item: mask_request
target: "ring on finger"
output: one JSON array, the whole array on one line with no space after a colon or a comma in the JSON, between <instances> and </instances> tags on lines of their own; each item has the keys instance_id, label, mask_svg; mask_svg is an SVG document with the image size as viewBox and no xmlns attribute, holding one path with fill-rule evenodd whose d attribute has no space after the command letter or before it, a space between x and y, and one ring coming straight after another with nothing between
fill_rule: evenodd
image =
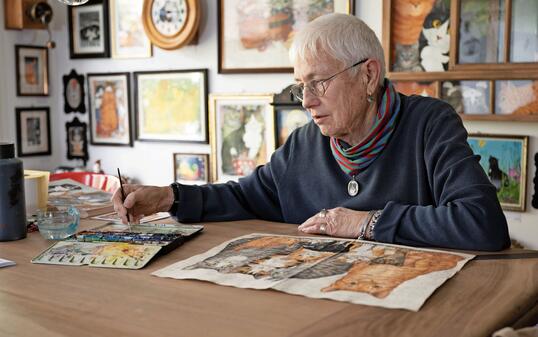
<instances>
[{"instance_id":1,"label":"ring on finger","mask_svg":"<svg viewBox=\"0 0 538 337\"><path fill-rule=\"evenodd\" d=\"M319 228L320 232L325 233L326 233L326 226L325 224L321 224Z\"/></svg>"},{"instance_id":2,"label":"ring on finger","mask_svg":"<svg viewBox=\"0 0 538 337\"><path fill-rule=\"evenodd\" d=\"M328 212L327 209L323 209L318 213L320 218L325 218Z\"/></svg>"}]
</instances>

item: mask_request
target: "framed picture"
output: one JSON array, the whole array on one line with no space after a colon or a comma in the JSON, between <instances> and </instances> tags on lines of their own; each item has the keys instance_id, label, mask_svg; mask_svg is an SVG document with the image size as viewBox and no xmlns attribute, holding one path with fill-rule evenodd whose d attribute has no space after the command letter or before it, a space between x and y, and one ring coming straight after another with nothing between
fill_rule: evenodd
<instances>
[{"instance_id":1,"label":"framed picture","mask_svg":"<svg viewBox=\"0 0 538 337\"><path fill-rule=\"evenodd\" d=\"M63 76L64 94L64 109L65 113L75 112L84 113L86 112L84 90L84 76L78 74L73 68L69 74Z\"/></svg>"},{"instance_id":2,"label":"framed picture","mask_svg":"<svg viewBox=\"0 0 538 337\"><path fill-rule=\"evenodd\" d=\"M286 141L290 134L296 129L306 124L312 120L310 113L300 107L292 107L288 108L281 108L275 109L276 127L276 133L277 147L282 146Z\"/></svg>"},{"instance_id":3,"label":"framed picture","mask_svg":"<svg viewBox=\"0 0 538 337\"><path fill-rule=\"evenodd\" d=\"M16 74L17 96L48 96L49 94L48 52L48 48L44 47L21 45L15 45L16 57Z\"/></svg>"},{"instance_id":4,"label":"framed picture","mask_svg":"<svg viewBox=\"0 0 538 337\"><path fill-rule=\"evenodd\" d=\"M109 57L109 29L108 24L109 20L108 13L108 0L92 0L86 4L78 6L68 6L69 37L70 43L70 58L100 58Z\"/></svg>"},{"instance_id":5,"label":"framed picture","mask_svg":"<svg viewBox=\"0 0 538 337\"><path fill-rule=\"evenodd\" d=\"M521 116L538 115L538 80L501 80L495 82L495 113L501 115L517 115Z\"/></svg>"},{"instance_id":6,"label":"framed picture","mask_svg":"<svg viewBox=\"0 0 538 337\"><path fill-rule=\"evenodd\" d=\"M16 119L17 141L17 152L19 157L30 156L47 155L51 155L51 140L50 117L49 107L32 107L30 108L16 108Z\"/></svg>"},{"instance_id":7,"label":"framed picture","mask_svg":"<svg viewBox=\"0 0 538 337\"><path fill-rule=\"evenodd\" d=\"M288 49L296 31L300 30L304 25L321 15L336 12L352 14L354 1L348 0L320 1L313 0L299 1L268 1L246 0L218 0L219 48L219 73L276 72L292 72L292 66L288 56Z\"/></svg>"},{"instance_id":8,"label":"framed picture","mask_svg":"<svg viewBox=\"0 0 538 337\"><path fill-rule=\"evenodd\" d=\"M136 129L137 139L151 141L173 141L207 143L208 138L207 121L207 69L196 69L192 70L179 70L159 72L135 72Z\"/></svg>"},{"instance_id":9,"label":"framed picture","mask_svg":"<svg viewBox=\"0 0 538 337\"><path fill-rule=\"evenodd\" d=\"M387 71L408 73L417 72L442 72L447 70L449 65L450 37L450 14L451 4L450 0L426 0L417 2L401 0L384 1L389 6L384 12L385 35L389 37L385 41Z\"/></svg>"},{"instance_id":10,"label":"framed picture","mask_svg":"<svg viewBox=\"0 0 538 337\"><path fill-rule=\"evenodd\" d=\"M497 190L497 195L503 209L513 211L525 211L526 191L527 159L528 136L496 135L476 134L472 134L468 136L468 141L474 153L481 156L480 164Z\"/></svg>"},{"instance_id":11,"label":"framed picture","mask_svg":"<svg viewBox=\"0 0 538 337\"><path fill-rule=\"evenodd\" d=\"M112 58L146 58L152 56L152 46L150 41L144 31L142 20L142 14L143 0L109 0L110 8L111 41L112 53Z\"/></svg>"},{"instance_id":12,"label":"framed picture","mask_svg":"<svg viewBox=\"0 0 538 337\"><path fill-rule=\"evenodd\" d=\"M174 172L174 181L184 184L199 185L209 183L209 154L176 153L173 154Z\"/></svg>"},{"instance_id":13,"label":"framed picture","mask_svg":"<svg viewBox=\"0 0 538 337\"><path fill-rule=\"evenodd\" d=\"M448 81L442 82L441 94L441 98L453 106L453 107L457 113L472 115L486 115L492 113L491 104L491 86L490 81L482 80L463 80L461 81Z\"/></svg>"},{"instance_id":14,"label":"framed picture","mask_svg":"<svg viewBox=\"0 0 538 337\"><path fill-rule=\"evenodd\" d=\"M130 89L129 73L89 73L87 76L88 82L90 134L91 145L105 145L132 146L132 130L129 87Z\"/></svg>"},{"instance_id":15,"label":"framed picture","mask_svg":"<svg viewBox=\"0 0 538 337\"><path fill-rule=\"evenodd\" d=\"M87 134L87 127L86 123L82 122L76 117L72 121L65 124L66 128L67 155L67 159L82 159L85 165L89 157L88 153Z\"/></svg>"},{"instance_id":16,"label":"framed picture","mask_svg":"<svg viewBox=\"0 0 538 337\"><path fill-rule=\"evenodd\" d=\"M258 165L262 165L269 161L271 155L275 149L274 134L274 109L272 105L273 95L267 94L238 94L234 95L220 94L210 95L210 125L211 133L210 140L212 152L211 179L215 182L224 182L230 180L236 180L251 173Z\"/></svg>"},{"instance_id":17,"label":"framed picture","mask_svg":"<svg viewBox=\"0 0 538 337\"><path fill-rule=\"evenodd\" d=\"M302 108L302 104L291 92L292 85L288 85L279 93L274 95L272 104L274 107L275 113L275 138L277 146L278 147L282 146L286 141L290 134L296 129L306 124L312 119L310 113L306 111Z\"/></svg>"}]
</instances>

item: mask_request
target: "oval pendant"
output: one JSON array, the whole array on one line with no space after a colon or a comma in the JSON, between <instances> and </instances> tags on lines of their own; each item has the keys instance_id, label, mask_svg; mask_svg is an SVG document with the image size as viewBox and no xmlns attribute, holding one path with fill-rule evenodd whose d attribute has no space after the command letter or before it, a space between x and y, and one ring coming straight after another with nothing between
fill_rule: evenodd
<instances>
[{"instance_id":1,"label":"oval pendant","mask_svg":"<svg viewBox=\"0 0 538 337\"><path fill-rule=\"evenodd\" d=\"M349 181L347 188L348 192L348 194L353 197L357 195L359 191L359 184L357 181L353 180Z\"/></svg>"}]
</instances>

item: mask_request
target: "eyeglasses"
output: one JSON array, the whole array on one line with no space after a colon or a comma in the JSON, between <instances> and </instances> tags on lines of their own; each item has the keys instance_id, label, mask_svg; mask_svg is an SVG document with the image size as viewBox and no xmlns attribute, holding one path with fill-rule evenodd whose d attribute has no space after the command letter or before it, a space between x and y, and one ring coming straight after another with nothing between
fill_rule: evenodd
<instances>
[{"instance_id":1,"label":"eyeglasses","mask_svg":"<svg viewBox=\"0 0 538 337\"><path fill-rule=\"evenodd\" d=\"M321 97L325 94L329 84L329 81L336 77L338 75L350 69L367 61L368 57L344 69L325 79L319 80L314 80L307 83L301 83L292 85L290 91L298 100L302 102L304 98L304 90L308 89L309 93L317 97Z\"/></svg>"}]
</instances>

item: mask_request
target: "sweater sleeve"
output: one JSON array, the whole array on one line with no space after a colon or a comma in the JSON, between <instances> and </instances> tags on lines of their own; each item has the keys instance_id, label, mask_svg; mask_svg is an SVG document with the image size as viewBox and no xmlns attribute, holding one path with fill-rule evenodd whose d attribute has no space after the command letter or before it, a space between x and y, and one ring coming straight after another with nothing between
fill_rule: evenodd
<instances>
[{"instance_id":1,"label":"sweater sleeve","mask_svg":"<svg viewBox=\"0 0 538 337\"><path fill-rule=\"evenodd\" d=\"M283 218L278 193L278 185L279 177L285 173L286 163L291 145L288 142L273 154L269 163L257 167L254 172L236 182L230 182L218 184L209 184L200 186L180 185L179 190L179 203L175 217L178 221L185 222L220 221L227 221L251 219L259 219L282 222Z\"/></svg>"},{"instance_id":2,"label":"sweater sleeve","mask_svg":"<svg viewBox=\"0 0 538 337\"><path fill-rule=\"evenodd\" d=\"M387 203L375 227L374 236L376 240L415 246L435 246L458 249L494 251L507 248L510 242L506 220L499 203L495 188L491 183L479 163L480 157L473 154L467 142L467 133L458 115L450 108L443 104L438 114L429 121L424 133L424 158L434 205L412 205L391 201Z\"/></svg>"}]
</instances>

